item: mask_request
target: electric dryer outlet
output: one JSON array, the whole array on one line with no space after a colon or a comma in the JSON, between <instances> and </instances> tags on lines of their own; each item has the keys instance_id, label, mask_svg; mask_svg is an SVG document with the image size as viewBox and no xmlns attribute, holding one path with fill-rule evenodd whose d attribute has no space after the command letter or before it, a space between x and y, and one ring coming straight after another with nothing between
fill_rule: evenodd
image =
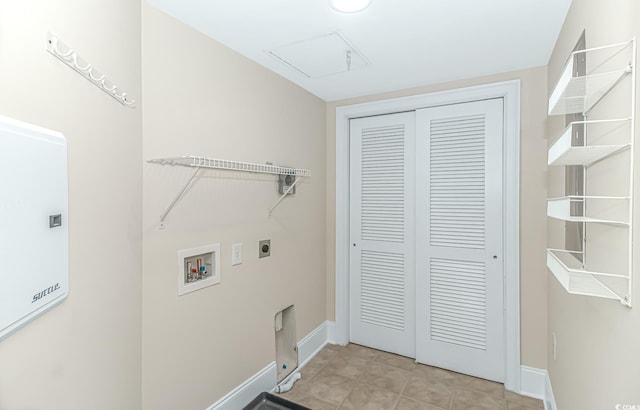
<instances>
[{"instance_id":1,"label":"electric dryer outlet","mask_svg":"<svg viewBox=\"0 0 640 410\"><path fill-rule=\"evenodd\" d=\"M259 241L259 258L262 258L270 256L271 249L271 245L270 240L263 240Z\"/></svg>"}]
</instances>

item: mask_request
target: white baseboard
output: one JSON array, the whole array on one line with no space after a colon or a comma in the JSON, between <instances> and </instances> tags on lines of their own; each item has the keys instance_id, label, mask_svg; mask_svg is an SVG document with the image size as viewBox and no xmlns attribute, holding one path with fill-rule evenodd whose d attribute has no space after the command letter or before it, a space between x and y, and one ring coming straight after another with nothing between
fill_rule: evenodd
<instances>
[{"instance_id":1,"label":"white baseboard","mask_svg":"<svg viewBox=\"0 0 640 410\"><path fill-rule=\"evenodd\" d=\"M274 361L261 370L208 408L207 410L236 410L241 409L253 400L256 396L265 391L270 391L276 385L277 377L277 373L276 362Z\"/></svg>"},{"instance_id":2,"label":"white baseboard","mask_svg":"<svg viewBox=\"0 0 640 410\"><path fill-rule=\"evenodd\" d=\"M207 410L236 410L241 409L249 403L259 394L266 391L271 391L277 386L277 368L275 360L208 408ZM306 336L298 342L298 370L305 365L327 344L334 327L334 322L329 321L325 321ZM282 381L286 383L289 377Z\"/></svg>"},{"instance_id":3,"label":"white baseboard","mask_svg":"<svg viewBox=\"0 0 640 410\"><path fill-rule=\"evenodd\" d=\"M304 367L308 362L313 357L328 343L329 337L329 321L325 321L306 336L299 341L297 345L298 347L298 368Z\"/></svg>"},{"instance_id":4,"label":"white baseboard","mask_svg":"<svg viewBox=\"0 0 640 410\"><path fill-rule=\"evenodd\" d=\"M545 410L557 410L549 376L547 370L534 368L526 366L521 366L521 388L520 394L526 396L538 399L543 400Z\"/></svg>"},{"instance_id":5,"label":"white baseboard","mask_svg":"<svg viewBox=\"0 0 640 410\"><path fill-rule=\"evenodd\" d=\"M544 406L545 410L557 410L557 406L555 400L552 388L551 380L547 372L545 383L545 393Z\"/></svg>"},{"instance_id":6,"label":"white baseboard","mask_svg":"<svg viewBox=\"0 0 640 410\"><path fill-rule=\"evenodd\" d=\"M326 321L327 327L328 339L328 343L335 344L336 344L335 326L335 322L333 321Z\"/></svg>"},{"instance_id":7,"label":"white baseboard","mask_svg":"<svg viewBox=\"0 0 640 410\"><path fill-rule=\"evenodd\" d=\"M521 381L520 394L526 396L542 400L545 400L546 381L547 377L547 371L543 369L534 368L526 366L521 366Z\"/></svg>"}]
</instances>

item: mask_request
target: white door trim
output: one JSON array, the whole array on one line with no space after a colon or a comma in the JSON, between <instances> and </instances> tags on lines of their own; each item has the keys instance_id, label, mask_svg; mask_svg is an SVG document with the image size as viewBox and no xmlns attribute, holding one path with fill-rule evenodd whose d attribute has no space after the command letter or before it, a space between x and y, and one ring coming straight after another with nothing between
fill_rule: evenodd
<instances>
[{"instance_id":1,"label":"white door trim","mask_svg":"<svg viewBox=\"0 0 640 410\"><path fill-rule=\"evenodd\" d=\"M520 79L503 82L445 91L340 107L336 108L336 275L336 306L335 335L337 344L346 344L349 340L349 128L349 119L354 118L407 111L435 106L496 98L504 98L504 153L503 184L504 202L503 207L505 294L505 345L506 349L505 386L510 391L520 392L520 350L519 221L520 119Z\"/></svg>"}]
</instances>

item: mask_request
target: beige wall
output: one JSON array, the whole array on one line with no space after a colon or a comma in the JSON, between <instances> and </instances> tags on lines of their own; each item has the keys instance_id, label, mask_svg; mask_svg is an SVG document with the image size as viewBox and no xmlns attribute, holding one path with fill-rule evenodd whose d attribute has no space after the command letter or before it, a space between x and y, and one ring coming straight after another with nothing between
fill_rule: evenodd
<instances>
[{"instance_id":1,"label":"beige wall","mask_svg":"<svg viewBox=\"0 0 640 410\"><path fill-rule=\"evenodd\" d=\"M555 361L549 348L549 372L558 408L565 410L600 409L614 409L616 404L640 404L640 313L638 305L640 298L640 287L636 286L633 295L636 307L629 309L614 301L568 294L549 273L548 309L549 321L549 346L551 346L551 333L557 335L557 358ZM640 36L640 7L635 0L574 0L548 65L549 95L552 90L568 57L582 30L586 30L587 48L627 41L634 36ZM590 225L587 229L587 258L589 264L599 264L606 269L613 269L624 259L602 254L599 250L604 245L624 249L626 242L623 238L611 236L612 230ZM606 194L621 180L625 180L625 162L627 152L591 168L588 175L588 195ZM626 116L629 112L629 94L623 91L631 86L628 77L613 94L608 96L590 118L604 118L610 115ZM549 192L555 194L562 193L562 170L549 169ZM549 143L564 129L564 118L549 117L547 124ZM554 222L549 220L549 245L562 243L562 231L554 227ZM598 231L608 237L608 244L596 243L602 237ZM639 247L635 245L634 258L638 262L640 256ZM593 65L593 54L587 56L588 67ZM636 200L634 212L637 217L639 208ZM636 219L633 228L637 231L640 225ZM635 193L640 192L636 178ZM637 279L638 268L633 272Z\"/></svg>"},{"instance_id":2,"label":"beige wall","mask_svg":"<svg viewBox=\"0 0 640 410\"><path fill-rule=\"evenodd\" d=\"M616 403L640 404L637 370L640 366L640 314L610 301L568 295L545 269L545 200L548 192L562 190L554 180L559 170L545 171L547 141L564 128L562 118L545 118L547 97L582 29L587 29L587 47L619 42L640 35L640 8L634 0L574 0L548 66L347 100L327 103L147 5L142 4L144 95L141 89L140 3L136 2L95 0L19 1L0 0L0 113L63 132L69 141L71 288L68 300L0 343L0 409L162 409L207 407L274 359L273 313L292 303L297 307L298 339L335 314L335 107L514 79L522 80L521 139L521 316L522 364L549 370L559 409L612 409ZM210 172L195 185L168 218L165 230L158 230L158 217L191 173L188 169L140 164L140 159L191 154L311 168L313 175L268 218L267 209L277 198L274 177ZM146 105L131 111L121 106L45 52L44 35L50 30ZM178 298L175 255L179 249L219 242L222 246L222 283ZM230 246L238 241L244 244L244 264L230 266ZM257 240L271 238L274 250L270 258L257 260ZM557 360L552 360L550 333L557 334ZM549 243L559 240L552 227ZM636 287L634 298L640 301L640 287ZM141 196L144 169L144 207Z\"/></svg>"},{"instance_id":3,"label":"beige wall","mask_svg":"<svg viewBox=\"0 0 640 410\"><path fill-rule=\"evenodd\" d=\"M325 102L145 3L143 7L144 159L182 155L197 155L260 163L265 162L310 169L314 175L299 184L295 196L285 199L269 218L266 211L278 199L276 177L211 170L192 188L169 216L164 230L158 230L159 216L191 174L191 169L144 164L143 322L143 409L205 408L273 361L275 357L273 318L277 311L291 304L295 304L298 340L326 320L325 189ZM177 297L177 250L220 242L222 284ZM244 264L231 267L231 244L244 243ZM269 238L273 241L270 258L257 258L258 240Z\"/></svg>"},{"instance_id":4,"label":"beige wall","mask_svg":"<svg viewBox=\"0 0 640 410\"><path fill-rule=\"evenodd\" d=\"M327 316L332 320L335 316L335 139L335 109L340 106L453 89L516 79L521 79L521 169L520 218L521 314L521 364L546 369L546 337L547 329L546 306L545 247L546 230L544 225L546 188L545 166L546 160L545 122L546 108L546 67L539 67L530 69L443 84L435 85L347 100L327 103L327 257Z\"/></svg>"},{"instance_id":5,"label":"beige wall","mask_svg":"<svg viewBox=\"0 0 640 410\"><path fill-rule=\"evenodd\" d=\"M141 402L140 384L141 298L141 108L131 110L121 105L48 53L45 48L45 33L50 31L77 50L83 58L95 65L135 98L141 98L140 61L140 2L123 0L69 0L49 1L27 0L0 0L0 114L62 132L67 137L69 157L70 293L63 303L0 342L0 410L38 409L139 409Z\"/></svg>"}]
</instances>

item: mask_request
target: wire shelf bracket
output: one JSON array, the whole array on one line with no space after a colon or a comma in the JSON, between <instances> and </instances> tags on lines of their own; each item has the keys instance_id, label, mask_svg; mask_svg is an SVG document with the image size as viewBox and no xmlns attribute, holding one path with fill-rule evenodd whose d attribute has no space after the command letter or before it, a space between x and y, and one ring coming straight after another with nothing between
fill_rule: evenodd
<instances>
[{"instance_id":1,"label":"wire shelf bracket","mask_svg":"<svg viewBox=\"0 0 640 410\"><path fill-rule=\"evenodd\" d=\"M195 184L199 178L203 169L216 169L233 171L277 175L291 175L296 176L295 180L272 206L268 211L268 215L271 216L273 211L303 178L311 176L311 171L304 169L285 167L269 164L261 164L226 160L195 156L185 156L181 157L172 157L152 159L147 162L160 165L179 166L195 168L195 170L161 216L160 219L160 228L164 229L164 222L169 214L177 205L184 196L191 186Z\"/></svg>"},{"instance_id":2,"label":"wire shelf bracket","mask_svg":"<svg viewBox=\"0 0 640 410\"><path fill-rule=\"evenodd\" d=\"M269 216L271 216L273 211L281 202L292 190L298 182L302 180L305 177L299 177L295 179L295 180L286 190L268 211Z\"/></svg>"}]
</instances>

